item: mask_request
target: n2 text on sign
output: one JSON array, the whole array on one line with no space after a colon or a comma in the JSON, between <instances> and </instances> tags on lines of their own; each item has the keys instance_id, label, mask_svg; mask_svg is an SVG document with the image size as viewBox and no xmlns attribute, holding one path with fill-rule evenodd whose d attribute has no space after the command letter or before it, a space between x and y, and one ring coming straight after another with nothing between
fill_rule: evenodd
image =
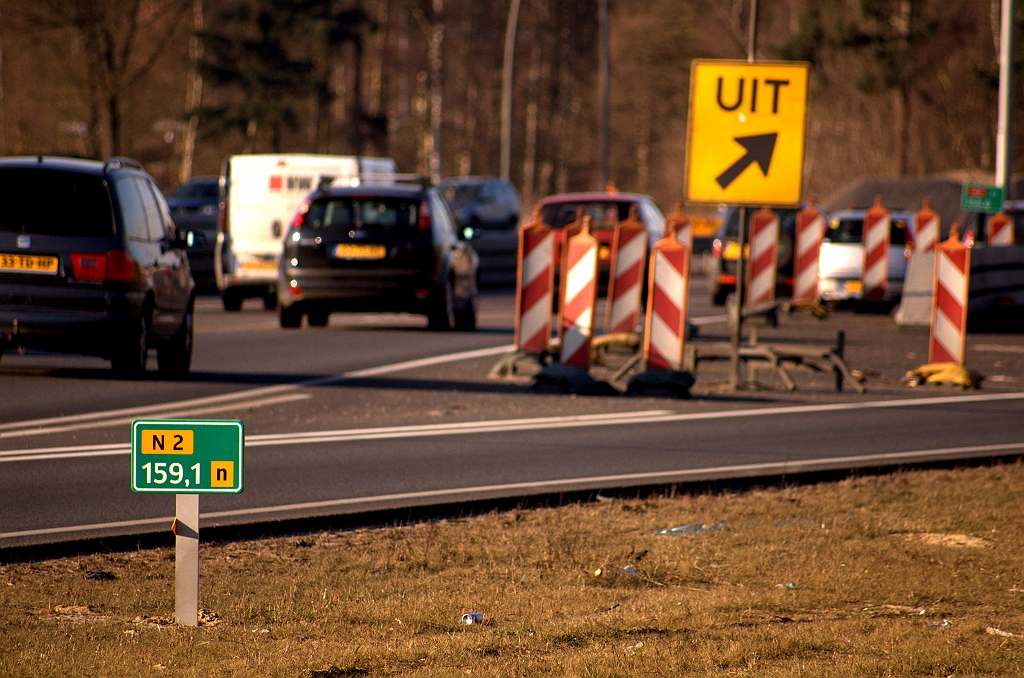
<instances>
[{"instance_id":1,"label":"n2 text on sign","mask_svg":"<svg viewBox=\"0 0 1024 678\"><path fill-rule=\"evenodd\" d=\"M695 202L762 205L795 205L801 202L805 137L808 64L793 62L746 62L722 60L694 60L692 65L687 157L687 200Z\"/></svg>"}]
</instances>

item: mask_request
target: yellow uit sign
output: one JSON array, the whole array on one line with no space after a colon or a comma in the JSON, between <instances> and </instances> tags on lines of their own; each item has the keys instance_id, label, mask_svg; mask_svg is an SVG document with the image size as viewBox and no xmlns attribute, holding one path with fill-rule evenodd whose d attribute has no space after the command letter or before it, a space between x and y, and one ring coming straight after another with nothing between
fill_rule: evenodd
<instances>
[{"instance_id":1,"label":"yellow uit sign","mask_svg":"<svg viewBox=\"0 0 1024 678\"><path fill-rule=\"evenodd\" d=\"M797 205L801 203L809 64L798 62L754 62L719 60L694 60L692 64L686 176L688 201L756 205Z\"/></svg>"}]
</instances>

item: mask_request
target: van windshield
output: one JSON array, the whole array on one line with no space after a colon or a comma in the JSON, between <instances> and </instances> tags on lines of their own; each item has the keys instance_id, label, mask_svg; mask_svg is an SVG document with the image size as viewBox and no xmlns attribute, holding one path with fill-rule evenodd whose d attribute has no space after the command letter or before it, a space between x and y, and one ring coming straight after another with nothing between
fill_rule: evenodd
<instances>
[{"instance_id":1,"label":"van windshield","mask_svg":"<svg viewBox=\"0 0 1024 678\"><path fill-rule=\"evenodd\" d=\"M339 229L343 230L354 229L373 231L398 231L417 227L418 220L419 202L402 198L333 198L312 203L302 226L322 230Z\"/></svg>"},{"instance_id":2,"label":"van windshield","mask_svg":"<svg viewBox=\"0 0 1024 678\"><path fill-rule=\"evenodd\" d=\"M832 218L828 224L828 231L825 237L833 243L861 244L863 237L863 219L846 219ZM906 219L892 218L890 224L890 246L904 246L907 242L907 234L908 224Z\"/></svg>"},{"instance_id":3,"label":"van windshield","mask_svg":"<svg viewBox=\"0 0 1024 678\"><path fill-rule=\"evenodd\" d=\"M114 235L113 213L106 185L101 177L84 173L43 168L12 167L0 169L0 231L38 235L94 237L110 237Z\"/></svg>"}]
</instances>

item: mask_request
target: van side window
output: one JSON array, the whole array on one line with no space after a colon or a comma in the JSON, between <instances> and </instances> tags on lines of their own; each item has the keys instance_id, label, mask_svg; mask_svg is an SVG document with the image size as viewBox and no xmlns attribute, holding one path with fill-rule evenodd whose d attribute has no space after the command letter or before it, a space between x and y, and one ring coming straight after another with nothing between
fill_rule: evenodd
<instances>
[{"instance_id":1,"label":"van side window","mask_svg":"<svg viewBox=\"0 0 1024 678\"><path fill-rule=\"evenodd\" d=\"M150 189L147 181L141 177L134 177L142 202L148 227L149 240L156 242L164 239L166 234L158 207L155 199Z\"/></svg>"},{"instance_id":2,"label":"van side window","mask_svg":"<svg viewBox=\"0 0 1024 678\"><path fill-rule=\"evenodd\" d=\"M131 239L144 241L149 239L148 231L144 208L134 178L130 176L122 176L116 180L115 184L123 223L126 235Z\"/></svg>"},{"instance_id":3,"label":"van side window","mask_svg":"<svg viewBox=\"0 0 1024 678\"><path fill-rule=\"evenodd\" d=\"M164 229L165 238L172 240L176 237L176 228L167 203L158 187L154 184L152 180L147 179L147 183L154 197Z\"/></svg>"}]
</instances>

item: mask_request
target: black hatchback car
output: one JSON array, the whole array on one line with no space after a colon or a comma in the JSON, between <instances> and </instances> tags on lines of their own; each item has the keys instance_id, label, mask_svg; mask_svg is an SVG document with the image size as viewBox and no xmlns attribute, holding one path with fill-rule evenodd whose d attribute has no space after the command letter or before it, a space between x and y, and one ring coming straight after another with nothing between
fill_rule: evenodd
<instances>
[{"instance_id":1,"label":"black hatchback car","mask_svg":"<svg viewBox=\"0 0 1024 678\"><path fill-rule=\"evenodd\" d=\"M192 352L194 284L183 249L203 236L191 233L179 238L162 193L137 162L119 157L105 162L40 156L0 159L0 349L23 348L100 356L110 360L115 370L130 377L145 371L149 348L156 348L159 371L172 376L189 372Z\"/></svg>"},{"instance_id":2,"label":"black hatchback car","mask_svg":"<svg viewBox=\"0 0 1024 678\"><path fill-rule=\"evenodd\" d=\"M430 330L474 330L476 325L478 256L466 242L461 240L447 203L435 188L423 185L369 184L356 187L321 186L303 202L285 238L278 285L280 325L289 328L299 327L305 314L311 326L327 326L329 314L336 311L403 312L426 315Z\"/></svg>"},{"instance_id":3,"label":"black hatchback car","mask_svg":"<svg viewBox=\"0 0 1024 678\"><path fill-rule=\"evenodd\" d=\"M166 199L178 231L201 231L206 238L203 246L192 245L186 250L192 275L200 290L217 292L214 271L214 249L217 233L219 213L219 177L215 176L194 177L181 185Z\"/></svg>"}]
</instances>

